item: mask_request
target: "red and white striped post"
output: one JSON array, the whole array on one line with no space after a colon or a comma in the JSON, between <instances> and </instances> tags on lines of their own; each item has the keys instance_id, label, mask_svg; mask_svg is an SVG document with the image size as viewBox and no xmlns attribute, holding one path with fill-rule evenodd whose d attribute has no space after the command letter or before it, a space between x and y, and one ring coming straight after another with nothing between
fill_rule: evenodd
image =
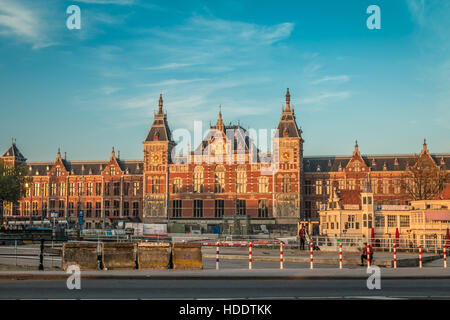
<instances>
[{"instance_id":1,"label":"red and white striped post","mask_svg":"<svg viewBox=\"0 0 450 320\"><path fill-rule=\"evenodd\" d=\"M370 262L371 264L370 257L370 246L371 245L367 244L367 249L366 253L367 257L367 267L370 268Z\"/></svg>"},{"instance_id":2,"label":"red and white striped post","mask_svg":"<svg viewBox=\"0 0 450 320\"><path fill-rule=\"evenodd\" d=\"M311 240L310 247L310 269L313 269L313 243Z\"/></svg>"},{"instance_id":3,"label":"red and white striped post","mask_svg":"<svg viewBox=\"0 0 450 320\"><path fill-rule=\"evenodd\" d=\"M419 247L419 267L422 268L422 248L420 244Z\"/></svg>"},{"instance_id":4,"label":"red and white striped post","mask_svg":"<svg viewBox=\"0 0 450 320\"><path fill-rule=\"evenodd\" d=\"M217 242L216 247L216 270L220 269L219 268L219 242Z\"/></svg>"},{"instance_id":5,"label":"red and white striped post","mask_svg":"<svg viewBox=\"0 0 450 320\"><path fill-rule=\"evenodd\" d=\"M252 268L252 244L250 241L249 246L249 270L253 269Z\"/></svg>"},{"instance_id":6,"label":"red and white striped post","mask_svg":"<svg viewBox=\"0 0 450 320\"><path fill-rule=\"evenodd\" d=\"M394 263L394 269L398 268L397 267L397 255L396 248L396 244L394 243L393 247Z\"/></svg>"},{"instance_id":7,"label":"red and white striped post","mask_svg":"<svg viewBox=\"0 0 450 320\"><path fill-rule=\"evenodd\" d=\"M443 249L444 266L444 268L447 268L447 264L446 249L446 244L444 244Z\"/></svg>"},{"instance_id":8,"label":"red and white striped post","mask_svg":"<svg viewBox=\"0 0 450 320\"><path fill-rule=\"evenodd\" d=\"M284 243L280 242L280 269L283 269L283 244Z\"/></svg>"},{"instance_id":9,"label":"red and white striped post","mask_svg":"<svg viewBox=\"0 0 450 320\"><path fill-rule=\"evenodd\" d=\"M342 244L339 244L339 267L341 270L343 266L342 253Z\"/></svg>"}]
</instances>

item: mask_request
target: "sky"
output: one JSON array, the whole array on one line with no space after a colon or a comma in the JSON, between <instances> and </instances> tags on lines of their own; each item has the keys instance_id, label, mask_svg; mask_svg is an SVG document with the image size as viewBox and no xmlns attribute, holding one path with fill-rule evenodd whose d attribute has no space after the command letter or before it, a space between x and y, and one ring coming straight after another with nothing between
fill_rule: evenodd
<instances>
[{"instance_id":1,"label":"sky","mask_svg":"<svg viewBox=\"0 0 450 320\"><path fill-rule=\"evenodd\" d=\"M157 110L159 95L163 94L164 106L171 129L193 129L195 121L203 121L204 130L216 122L220 104L225 124L238 122L246 128L271 130L277 126L288 87L298 124L303 129L304 155L351 155L356 139L362 154L394 154L419 153L425 137L431 153L450 153L450 0L434 0L262 1L230 0L226 1L64 0L0 0L0 152L5 152L14 137L19 148L29 161L53 161L59 147L69 160L108 160L112 147L121 151L121 159L142 159L144 140ZM70 15L65 12L70 5L78 5L81 13L81 29L67 29L66 21ZM368 29L366 22L370 15L366 11L369 5L378 5L381 13L381 29Z\"/></svg>"}]
</instances>

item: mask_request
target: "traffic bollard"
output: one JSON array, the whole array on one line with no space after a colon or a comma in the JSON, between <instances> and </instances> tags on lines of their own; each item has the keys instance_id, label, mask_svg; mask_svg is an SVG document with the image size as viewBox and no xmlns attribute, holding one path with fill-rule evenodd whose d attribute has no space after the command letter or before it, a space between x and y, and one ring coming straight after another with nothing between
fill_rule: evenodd
<instances>
[{"instance_id":1,"label":"traffic bollard","mask_svg":"<svg viewBox=\"0 0 450 320\"><path fill-rule=\"evenodd\" d=\"M220 269L219 268L219 242L217 242L216 251L216 270Z\"/></svg>"},{"instance_id":2,"label":"traffic bollard","mask_svg":"<svg viewBox=\"0 0 450 320\"><path fill-rule=\"evenodd\" d=\"M422 268L422 248L420 244L419 247L419 267Z\"/></svg>"},{"instance_id":3,"label":"traffic bollard","mask_svg":"<svg viewBox=\"0 0 450 320\"><path fill-rule=\"evenodd\" d=\"M342 253L342 244L339 244L339 267L341 270L343 266Z\"/></svg>"},{"instance_id":4,"label":"traffic bollard","mask_svg":"<svg viewBox=\"0 0 450 320\"><path fill-rule=\"evenodd\" d=\"M250 243L249 246L249 270L253 269L252 268L252 243Z\"/></svg>"},{"instance_id":5,"label":"traffic bollard","mask_svg":"<svg viewBox=\"0 0 450 320\"><path fill-rule=\"evenodd\" d=\"M447 264L446 253L446 246L444 243L443 250L444 266L444 268L447 268Z\"/></svg>"},{"instance_id":6,"label":"traffic bollard","mask_svg":"<svg viewBox=\"0 0 450 320\"><path fill-rule=\"evenodd\" d=\"M371 245L367 244L367 249L366 253L367 257L367 267L370 268L370 262L371 264L370 257L370 246Z\"/></svg>"},{"instance_id":7,"label":"traffic bollard","mask_svg":"<svg viewBox=\"0 0 450 320\"><path fill-rule=\"evenodd\" d=\"M284 243L280 242L280 269L283 269L283 244Z\"/></svg>"},{"instance_id":8,"label":"traffic bollard","mask_svg":"<svg viewBox=\"0 0 450 320\"><path fill-rule=\"evenodd\" d=\"M397 267L397 259L396 248L396 244L393 245L394 262L394 269L398 268Z\"/></svg>"},{"instance_id":9,"label":"traffic bollard","mask_svg":"<svg viewBox=\"0 0 450 320\"><path fill-rule=\"evenodd\" d=\"M313 243L311 240L310 247L310 269L313 269Z\"/></svg>"}]
</instances>

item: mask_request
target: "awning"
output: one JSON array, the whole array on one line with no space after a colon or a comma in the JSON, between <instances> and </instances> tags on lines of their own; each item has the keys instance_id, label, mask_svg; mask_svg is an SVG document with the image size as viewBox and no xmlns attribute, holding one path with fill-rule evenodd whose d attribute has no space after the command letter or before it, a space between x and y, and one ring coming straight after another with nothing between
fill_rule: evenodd
<instances>
[{"instance_id":1,"label":"awning","mask_svg":"<svg viewBox=\"0 0 450 320\"><path fill-rule=\"evenodd\" d=\"M430 221L450 221L450 210L427 210L426 212L425 210L426 219Z\"/></svg>"}]
</instances>

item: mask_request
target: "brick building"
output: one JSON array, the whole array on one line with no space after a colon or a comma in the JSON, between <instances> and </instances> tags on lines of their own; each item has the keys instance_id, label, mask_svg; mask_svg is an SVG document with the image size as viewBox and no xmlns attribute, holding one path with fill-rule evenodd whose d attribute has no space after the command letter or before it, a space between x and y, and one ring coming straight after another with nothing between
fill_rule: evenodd
<instances>
[{"instance_id":1,"label":"brick building","mask_svg":"<svg viewBox=\"0 0 450 320\"><path fill-rule=\"evenodd\" d=\"M58 219L76 222L79 210L84 209L85 228L100 228L114 226L117 221L167 222L201 226L205 232L216 226L226 229L237 220L244 233L263 225L295 230L298 220L319 221L318 209L327 201L333 189L360 191L366 178L370 178L375 202L381 204L405 204L410 200L399 183L408 167L418 160L417 155L362 155L356 142L352 156L336 156L304 157L302 133L297 124L288 89L286 95L286 101L277 128L277 135L272 138L272 153L262 153L255 145L246 129L237 124L225 125L220 111L216 124L210 128L200 145L183 155L176 154L176 147L168 122L168 116L163 110L162 95L159 100L158 111L143 143L144 153L143 160L122 160L113 150L108 161L69 161L58 151L55 161L43 162L27 162L14 141L0 159L13 165L24 164L33 180L26 197L18 205L4 204L3 214L7 221L39 220L50 216L51 211L59 213ZM431 154L424 142L420 157L428 157L442 170L450 171L450 154Z\"/></svg>"}]
</instances>

